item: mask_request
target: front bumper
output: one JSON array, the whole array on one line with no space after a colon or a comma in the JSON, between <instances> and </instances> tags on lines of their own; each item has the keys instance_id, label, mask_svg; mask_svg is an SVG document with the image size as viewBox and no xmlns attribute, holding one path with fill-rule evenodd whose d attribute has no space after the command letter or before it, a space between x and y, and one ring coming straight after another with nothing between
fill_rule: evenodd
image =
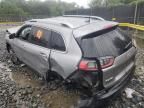
<instances>
[{"instance_id":1,"label":"front bumper","mask_svg":"<svg viewBox=\"0 0 144 108\"><path fill-rule=\"evenodd\" d=\"M135 70L135 66L134 66L127 75L126 75L115 85L109 88L104 89L98 92L94 93L92 97L84 99L81 99L78 106L80 107L78 108L95 108L99 103L99 102L109 98L110 97L116 94L117 94L124 89L127 84L129 83L133 76Z\"/></svg>"}]
</instances>

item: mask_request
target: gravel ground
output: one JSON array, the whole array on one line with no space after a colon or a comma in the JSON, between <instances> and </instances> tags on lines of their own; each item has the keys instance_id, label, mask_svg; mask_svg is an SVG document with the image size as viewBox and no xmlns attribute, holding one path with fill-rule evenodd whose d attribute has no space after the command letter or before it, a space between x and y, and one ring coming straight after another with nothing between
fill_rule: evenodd
<instances>
[{"instance_id":1,"label":"gravel ground","mask_svg":"<svg viewBox=\"0 0 144 108\"><path fill-rule=\"evenodd\" d=\"M79 98L79 93L76 91L69 90L69 91L62 87L56 90L51 90L45 86L45 84L43 80L42 82L42 78L37 75L31 70L27 67L22 65L20 66L15 66L10 62L8 53L6 52L5 48L4 33L0 26L0 108L73 108L75 103L76 103ZM137 41L138 45L138 52L136 58L136 70L135 75L131 82L127 87L125 91L115 98L111 98L108 104L105 108L144 108L144 40L138 39L134 39Z\"/></svg>"}]
</instances>

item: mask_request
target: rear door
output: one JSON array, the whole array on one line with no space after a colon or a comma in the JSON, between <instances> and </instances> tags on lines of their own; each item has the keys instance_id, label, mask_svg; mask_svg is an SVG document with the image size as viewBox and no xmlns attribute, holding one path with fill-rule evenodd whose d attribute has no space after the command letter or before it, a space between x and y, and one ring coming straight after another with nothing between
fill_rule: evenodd
<instances>
[{"instance_id":1,"label":"rear door","mask_svg":"<svg viewBox=\"0 0 144 108\"><path fill-rule=\"evenodd\" d=\"M52 51L51 54L50 58L51 66L51 70L55 72L59 72L57 73L60 74L62 76L64 76L65 75L64 70L64 69L69 67L66 66L68 61L64 61L67 60L69 60L68 54L66 54L66 48L64 38L59 32L53 31L52 31L51 46Z\"/></svg>"},{"instance_id":2,"label":"rear door","mask_svg":"<svg viewBox=\"0 0 144 108\"><path fill-rule=\"evenodd\" d=\"M23 50L26 50L22 53L24 53L25 63L27 64L35 70L39 72L41 75L45 76L45 74L48 70L49 68L49 64L50 46L51 31L46 29L40 28L42 27L37 27L33 26L32 28L31 35L29 37L28 42L24 44L25 49Z\"/></svg>"}]
</instances>

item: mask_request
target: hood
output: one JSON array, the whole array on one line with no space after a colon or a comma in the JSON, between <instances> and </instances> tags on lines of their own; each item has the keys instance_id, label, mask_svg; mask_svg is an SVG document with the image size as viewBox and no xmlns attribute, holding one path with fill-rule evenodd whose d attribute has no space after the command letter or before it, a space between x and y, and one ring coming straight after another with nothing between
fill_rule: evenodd
<instances>
[{"instance_id":1,"label":"hood","mask_svg":"<svg viewBox=\"0 0 144 108\"><path fill-rule=\"evenodd\" d=\"M18 26L16 27L10 28L6 30L7 33L12 34L17 32L22 26Z\"/></svg>"}]
</instances>

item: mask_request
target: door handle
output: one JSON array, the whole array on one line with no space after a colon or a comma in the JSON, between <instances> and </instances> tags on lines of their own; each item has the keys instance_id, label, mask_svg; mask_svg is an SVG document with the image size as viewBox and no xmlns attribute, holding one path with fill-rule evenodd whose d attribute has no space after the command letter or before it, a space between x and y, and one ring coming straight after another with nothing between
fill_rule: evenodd
<instances>
[{"instance_id":1,"label":"door handle","mask_svg":"<svg viewBox=\"0 0 144 108\"><path fill-rule=\"evenodd\" d=\"M41 52L40 51L40 55L47 55L45 53Z\"/></svg>"},{"instance_id":2,"label":"door handle","mask_svg":"<svg viewBox=\"0 0 144 108\"><path fill-rule=\"evenodd\" d=\"M21 45L25 48L26 48L25 45Z\"/></svg>"},{"instance_id":3,"label":"door handle","mask_svg":"<svg viewBox=\"0 0 144 108\"><path fill-rule=\"evenodd\" d=\"M45 58L47 59L47 55L44 53L40 52L40 55Z\"/></svg>"}]
</instances>

